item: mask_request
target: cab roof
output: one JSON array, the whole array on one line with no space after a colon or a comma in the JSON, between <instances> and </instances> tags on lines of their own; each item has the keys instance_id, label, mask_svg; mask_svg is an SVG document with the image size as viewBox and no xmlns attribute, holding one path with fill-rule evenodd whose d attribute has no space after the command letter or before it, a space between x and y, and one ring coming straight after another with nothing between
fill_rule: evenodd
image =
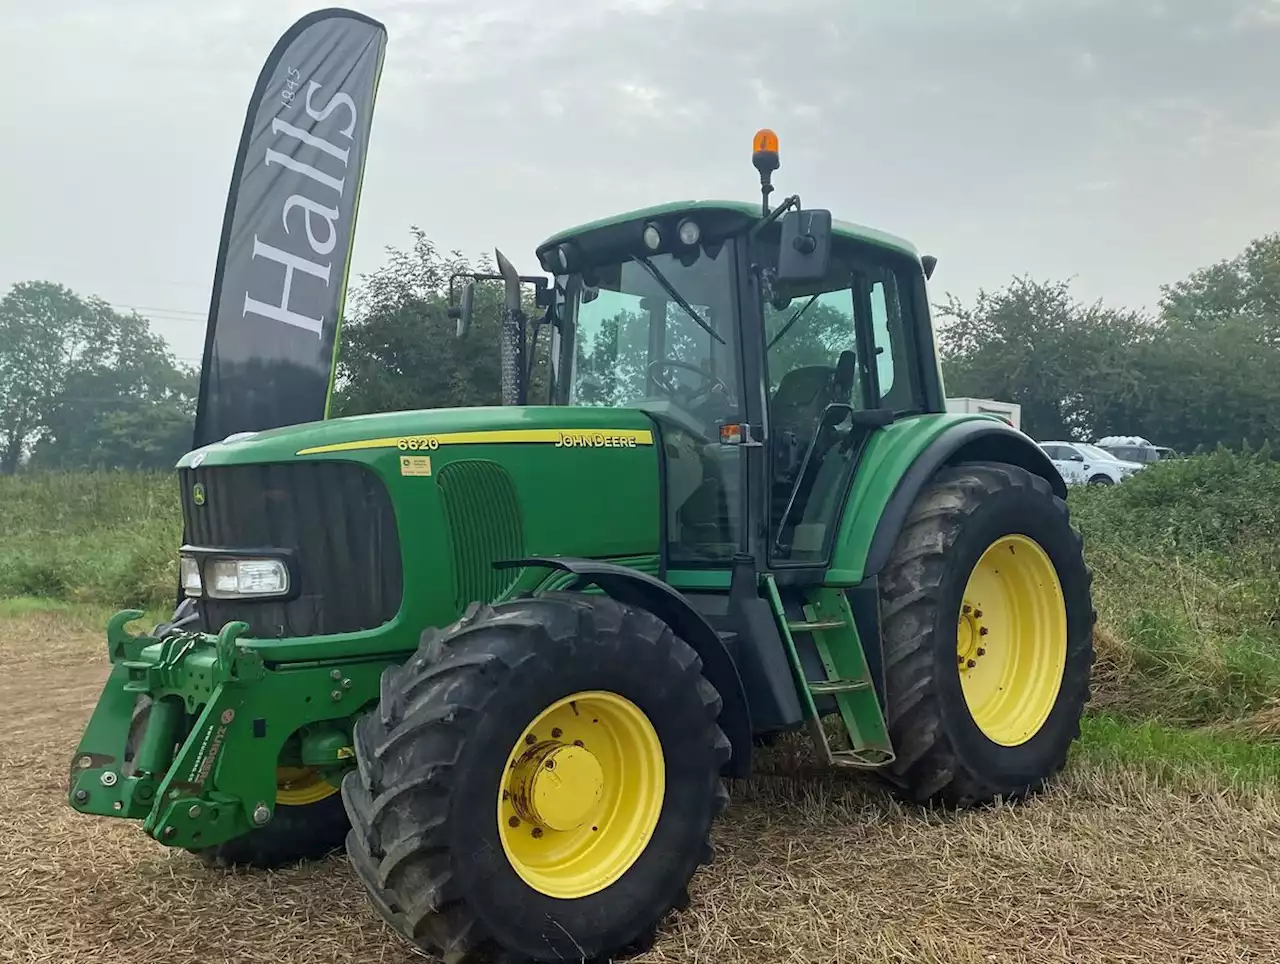
<instances>
[{"instance_id":1,"label":"cab roof","mask_svg":"<svg viewBox=\"0 0 1280 964\"><path fill-rule=\"evenodd\" d=\"M656 205L616 214L560 231L548 238L537 247L538 251L593 230L633 221L685 212L708 211L723 211L759 219L761 208L759 203L722 200L687 200ZM832 228L834 236L872 244L908 256L919 262L919 250L909 241L874 228L833 218Z\"/></svg>"}]
</instances>

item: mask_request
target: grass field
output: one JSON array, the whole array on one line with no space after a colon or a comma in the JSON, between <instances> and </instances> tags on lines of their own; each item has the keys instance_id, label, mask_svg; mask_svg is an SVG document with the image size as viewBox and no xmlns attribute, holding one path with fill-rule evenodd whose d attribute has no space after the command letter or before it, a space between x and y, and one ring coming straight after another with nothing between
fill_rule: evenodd
<instances>
[{"instance_id":1,"label":"grass field","mask_svg":"<svg viewBox=\"0 0 1280 964\"><path fill-rule=\"evenodd\" d=\"M693 907L667 921L656 946L638 961L791 962L1211 962L1280 960L1280 511L1280 463L1219 454L1150 472L1112 490L1072 495L1076 517L1086 532L1100 613L1097 695L1069 770L1050 792L1021 806L948 815L899 805L873 781L854 775L812 774L801 746L785 746L768 755L752 783L734 787L734 803L715 833L719 859L695 881ZM0 929L0 962L274 962L407 962L420 959L379 923L342 858L267 875L211 872L143 837L135 826L81 817L65 806L66 765L107 671L101 628L114 603L159 604L172 592L171 551L180 536L170 478L66 477L0 481L6 528L0 536Z\"/></svg>"}]
</instances>

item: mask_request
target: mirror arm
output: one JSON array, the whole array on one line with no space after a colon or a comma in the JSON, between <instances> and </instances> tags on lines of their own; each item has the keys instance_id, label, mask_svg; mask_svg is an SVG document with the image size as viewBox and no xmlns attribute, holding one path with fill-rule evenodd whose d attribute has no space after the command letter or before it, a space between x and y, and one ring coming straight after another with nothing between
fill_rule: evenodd
<instances>
[{"instance_id":1,"label":"mirror arm","mask_svg":"<svg viewBox=\"0 0 1280 964\"><path fill-rule=\"evenodd\" d=\"M796 194L788 197L753 226L749 234L749 239L754 239L758 233L793 207L798 211L801 206L800 196Z\"/></svg>"},{"instance_id":2,"label":"mirror arm","mask_svg":"<svg viewBox=\"0 0 1280 964\"><path fill-rule=\"evenodd\" d=\"M451 306L456 303L455 287L456 279L462 277L469 278L475 281L495 280L500 281L505 281L507 276L500 273L491 273L464 271L451 274L449 284L449 298ZM545 307L546 293L548 289L548 279L543 276L529 276L520 275L516 276L521 283L533 284L536 288L535 303L538 307Z\"/></svg>"}]
</instances>

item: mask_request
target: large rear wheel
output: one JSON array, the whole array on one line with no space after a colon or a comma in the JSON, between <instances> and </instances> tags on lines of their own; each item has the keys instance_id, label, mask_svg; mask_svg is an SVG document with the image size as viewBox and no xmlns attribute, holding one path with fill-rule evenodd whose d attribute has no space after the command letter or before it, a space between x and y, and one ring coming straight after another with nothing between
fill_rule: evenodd
<instances>
[{"instance_id":1,"label":"large rear wheel","mask_svg":"<svg viewBox=\"0 0 1280 964\"><path fill-rule=\"evenodd\" d=\"M344 778L343 795L352 822L347 851L377 910L397 931L421 948L456 962L500 949L508 960L554 961L605 958L646 945L664 914L687 901L686 886L700 864L710 860L709 826L728 798L719 775L731 749L717 722L721 704L694 651L657 618L600 596L559 593L471 609L463 619L444 630L427 630L413 659L384 673L379 711L360 720L354 732L358 770Z\"/></svg>"},{"instance_id":2,"label":"large rear wheel","mask_svg":"<svg viewBox=\"0 0 1280 964\"><path fill-rule=\"evenodd\" d=\"M963 806L1033 793L1064 766L1089 694L1094 614L1081 538L1070 522L1067 507L1044 479L1012 465L983 463L947 468L922 492L907 519L881 581L889 731L898 757L884 775L916 800Z\"/></svg>"}]
</instances>

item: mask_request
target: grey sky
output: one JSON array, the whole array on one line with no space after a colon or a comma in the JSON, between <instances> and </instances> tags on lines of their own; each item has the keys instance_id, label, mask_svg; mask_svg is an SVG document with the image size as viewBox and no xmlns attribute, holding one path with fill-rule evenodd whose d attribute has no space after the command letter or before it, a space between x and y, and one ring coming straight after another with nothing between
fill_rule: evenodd
<instances>
[{"instance_id":1,"label":"grey sky","mask_svg":"<svg viewBox=\"0 0 1280 964\"><path fill-rule=\"evenodd\" d=\"M413 222L439 244L474 256L499 244L526 271L536 270L532 246L557 229L613 211L683 197L758 197L749 144L755 128L769 125L781 135L779 189L848 218L904 235L940 259L933 296L999 287L1015 274L1074 279L1078 295L1137 308L1155 303L1159 285L1236 252L1255 237L1280 228L1280 0L787 0L568 0L367 0L351 5L387 23L389 38L360 211L353 275L378 267L386 245L405 245ZM324 2L154 0L0 0L0 175L6 190L0 223L0 291L19 279L48 278L120 305L142 306L181 358L198 359L230 170L249 94L266 54L290 22Z\"/></svg>"}]
</instances>

